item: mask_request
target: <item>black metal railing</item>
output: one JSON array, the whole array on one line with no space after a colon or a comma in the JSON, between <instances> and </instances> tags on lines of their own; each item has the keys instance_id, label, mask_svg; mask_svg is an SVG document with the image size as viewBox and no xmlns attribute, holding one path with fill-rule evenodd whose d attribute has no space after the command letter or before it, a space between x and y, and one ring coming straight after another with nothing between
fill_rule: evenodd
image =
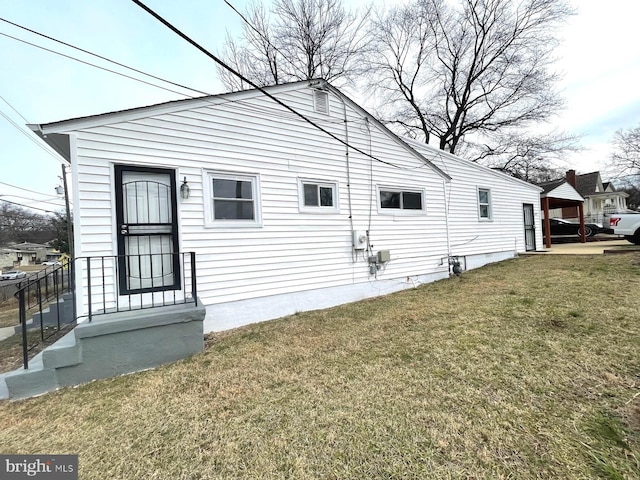
<instances>
[{"instance_id":1,"label":"black metal railing","mask_svg":"<svg viewBox=\"0 0 640 480\"><path fill-rule=\"evenodd\" d=\"M164 306L193 303L197 307L196 257L194 252L179 252L175 253L114 256L79 257L62 265L46 269L20 283L15 294L18 304L20 327L22 337L23 365L27 370L30 355L40 350L74 328L80 318L90 322L95 316L112 313L156 308ZM79 288L75 288L76 269L80 280ZM77 313L77 304L82 306L83 314Z\"/></svg>"},{"instance_id":2,"label":"black metal railing","mask_svg":"<svg viewBox=\"0 0 640 480\"><path fill-rule=\"evenodd\" d=\"M68 260L60 265L45 269L29 277L18 284L15 296L18 302L19 321L22 338L23 361L24 369L28 368L29 354L64 334L76 324L74 284L74 263Z\"/></svg>"},{"instance_id":3,"label":"black metal railing","mask_svg":"<svg viewBox=\"0 0 640 480\"><path fill-rule=\"evenodd\" d=\"M165 306L192 303L197 307L197 292L195 252L178 252L174 253L144 254L135 255L80 257L76 259L77 268L82 272L83 283L86 287L86 298L83 298L86 314L80 315L79 319L85 317L90 321L97 315L127 311L140 310Z\"/></svg>"}]
</instances>

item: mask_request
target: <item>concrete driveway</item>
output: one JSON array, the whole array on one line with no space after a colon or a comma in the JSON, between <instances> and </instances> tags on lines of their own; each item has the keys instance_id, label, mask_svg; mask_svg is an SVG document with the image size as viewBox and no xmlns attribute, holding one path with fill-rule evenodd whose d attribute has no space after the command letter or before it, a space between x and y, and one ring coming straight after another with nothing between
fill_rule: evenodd
<instances>
[{"instance_id":1,"label":"concrete driveway","mask_svg":"<svg viewBox=\"0 0 640 480\"><path fill-rule=\"evenodd\" d=\"M622 246L631 246L632 244L623 239L621 240L617 239L615 240L589 241L583 244L579 242L571 243L560 243L554 244L552 239L552 247L541 252L536 252L534 253L555 254L591 255L598 254L603 254L605 250L613 249Z\"/></svg>"}]
</instances>

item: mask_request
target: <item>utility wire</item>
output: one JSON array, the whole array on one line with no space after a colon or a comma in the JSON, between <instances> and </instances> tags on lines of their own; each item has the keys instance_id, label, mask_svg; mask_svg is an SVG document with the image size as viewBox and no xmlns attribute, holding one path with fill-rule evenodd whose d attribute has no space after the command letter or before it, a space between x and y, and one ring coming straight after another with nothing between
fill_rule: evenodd
<instances>
[{"instance_id":1,"label":"utility wire","mask_svg":"<svg viewBox=\"0 0 640 480\"><path fill-rule=\"evenodd\" d=\"M55 214L56 212L36 207L34 207L14 202L6 200L0 198L0 201L14 205L37 210L43 211L49 213Z\"/></svg>"},{"instance_id":2,"label":"utility wire","mask_svg":"<svg viewBox=\"0 0 640 480\"><path fill-rule=\"evenodd\" d=\"M377 158L346 142L278 99L237 72L170 24L150 9L140 2L133 0L137 4L147 11L173 31L186 40L233 74L294 114L344 145L372 159L396 168L402 168ZM211 95L206 92L191 88L150 74L65 42L20 25L0 17L0 21L7 23L42 37L88 54L122 67L161 81L189 90L206 95ZM1 32L1 35L60 56L112 73L189 98L197 98L190 95L173 90L82 60ZM293 67L299 68L274 46L231 4L225 0L228 5L255 31L264 38L266 42L286 59ZM9 122L45 151L53 156L54 155L21 129L5 115L0 112ZM8 101L0 97L19 115L28 122Z\"/></svg>"},{"instance_id":3,"label":"utility wire","mask_svg":"<svg viewBox=\"0 0 640 480\"><path fill-rule=\"evenodd\" d=\"M41 203L45 203L53 205L62 207L64 205L60 205L54 201L51 200L57 198L57 202L63 202L64 199L54 196L47 197L47 199L35 199L27 197L17 195L9 194L0 194L0 197L7 197L18 198L24 200L36 202Z\"/></svg>"},{"instance_id":4,"label":"utility wire","mask_svg":"<svg viewBox=\"0 0 640 480\"><path fill-rule=\"evenodd\" d=\"M4 117L7 121L36 145L48 154L50 155L58 161L64 164L64 161L46 148L40 143L33 138L33 137L17 124L7 115L4 112L0 111L0 116Z\"/></svg>"},{"instance_id":5,"label":"utility wire","mask_svg":"<svg viewBox=\"0 0 640 480\"><path fill-rule=\"evenodd\" d=\"M41 195L48 195L48 194L32 190L14 185L5 182L1 182L0 180L0 184L14 188L15 188L29 192Z\"/></svg>"},{"instance_id":6,"label":"utility wire","mask_svg":"<svg viewBox=\"0 0 640 480\"><path fill-rule=\"evenodd\" d=\"M238 72L224 62L178 29L150 8L138 0L131 1L151 15L176 34L192 45L231 73L278 104L329 136L342 144L367 157L382 163L396 168L400 167L371 155L359 148L351 145L331 132L327 130L279 99Z\"/></svg>"},{"instance_id":7,"label":"utility wire","mask_svg":"<svg viewBox=\"0 0 640 480\"><path fill-rule=\"evenodd\" d=\"M194 89L166 79L147 73L143 71L126 65L103 56L52 37L28 28L0 17L0 21L7 23L24 30L47 39L61 44L106 61L149 77L158 80L171 84L178 87L205 95L210 95L209 93Z\"/></svg>"},{"instance_id":8,"label":"utility wire","mask_svg":"<svg viewBox=\"0 0 640 480\"><path fill-rule=\"evenodd\" d=\"M242 20L255 32L272 48L282 56L287 62L301 73L303 77L306 77L306 73L297 65L292 62L287 56L271 43L269 39L253 25L249 21L240 11L227 0L223 0L235 13L239 15Z\"/></svg>"},{"instance_id":9,"label":"utility wire","mask_svg":"<svg viewBox=\"0 0 640 480\"><path fill-rule=\"evenodd\" d=\"M24 120L27 124L30 123L19 111L8 102L5 98L0 95L0 99L1 99L15 112Z\"/></svg>"},{"instance_id":10,"label":"utility wire","mask_svg":"<svg viewBox=\"0 0 640 480\"><path fill-rule=\"evenodd\" d=\"M88 62L69 55L64 54L36 44L27 41L1 32L0 35L4 36L17 41L46 51L81 63L125 77L147 85L148 85L186 97L194 98L191 95L176 91L135 77Z\"/></svg>"}]
</instances>

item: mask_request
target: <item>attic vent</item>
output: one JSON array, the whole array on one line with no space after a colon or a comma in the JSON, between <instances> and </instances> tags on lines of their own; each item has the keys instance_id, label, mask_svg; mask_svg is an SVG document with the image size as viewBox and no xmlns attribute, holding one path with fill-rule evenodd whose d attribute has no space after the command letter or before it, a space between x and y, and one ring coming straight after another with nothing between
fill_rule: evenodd
<instances>
[{"instance_id":1,"label":"attic vent","mask_svg":"<svg viewBox=\"0 0 640 480\"><path fill-rule=\"evenodd\" d=\"M314 107L316 112L321 113L328 115L329 113L329 109L328 92L323 91L319 90L314 90Z\"/></svg>"}]
</instances>

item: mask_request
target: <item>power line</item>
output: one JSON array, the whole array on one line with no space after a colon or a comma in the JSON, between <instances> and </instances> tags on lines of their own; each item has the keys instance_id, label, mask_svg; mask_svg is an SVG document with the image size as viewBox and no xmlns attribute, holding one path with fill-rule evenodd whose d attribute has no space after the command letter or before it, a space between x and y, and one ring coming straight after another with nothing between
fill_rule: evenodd
<instances>
[{"instance_id":1,"label":"power line","mask_svg":"<svg viewBox=\"0 0 640 480\"><path fill-rule=\"evenodd\" d=\"M289 58L276 47L272 44L268 38L253 25L249 21L246 17L231 4L228 0L223 0L234 12L238 14L243 21L265 41L272 48L282 56L287 62L301 73L303 77L306 77L306 73L297 65L292 62Z\"/></svg>"},{"instance_id":2,"label":"power line","mask_svg":"<svg viewBox=\"0 0 640 480\"><path fill-rule=\"evenodd\" d=\"M22 207L43 211L49 213L55 214L56 212L40 208L22 204L6 200L0 198L0 201L3 202Z\"/></svg>"},{"instance_id":3,"label":"power line","mask_svg":"<svg viewBox=\"0 0 640 480\"><path fill-rule=\"evenodd\" d=\"M23 119L27 124L30 123L19 111L8 102L5 98L0 95L0 99L1 99Z\"/></svg>"},{"instance_id":4,"label":"power line","mask_svg":"<svg viewBox=\"0 0 640 480\"><path fill-rule=\"evenodd\" d=\"M52 200L56 197L58 202L62 202L65 200L64 199L53 196L47 197L47 199L35 199L27 197L17 195L9 194L0 194L0 197L9 197L18 198L24 200L36 202L41 203L45 203L53 205L62 207L64 205L60 205Z\"/></svg>"},{"instance_id":5,"label":"power line","mask_svg":"<svg viewBox=\"0 0 640 480\"><path fill-rule=\"evenodd\" d=\"M342 144L367 157L395 168L401 168L394 164L380 159L368 153L357 147L351 145L331 132L327 130L279 99L238 72L224 62L178 29L154 11L138 0L131 0L136 4L155 18L172 31L189 43L234 75L278 104L329 136Z\"/></svg>"},{"instance_id":6,"label":"power line","mask_svg":"<svg viewBox=\"0 0 640 480\"><path fill-rule=\"evenodd\" d=\"M28 28L0 17L0 21L2 21L29 32L47 39L77 50L101 59L119 66L158 80L171 84L175 86L196 92L205 95L209 95L209 93L194 89L166 79L147 73L143 71L126 65L98 54L92 52L74 45L52 37Z\"/></svg>"},{"instance_id":7,"label":"power line","mask_svg":"<svg viewBox=\"0 0 640 480\"><path fill-rule=\"evenodd\" d=\"M183 96L193 98L190 95L155 84L135 77L88 62L77 58L27 41L4 33L0 32L1 35L14 40L46 51L96 68L128 78L135 81Z\"/></svg>"},{"instance_id":8,"label":"power line","mask_svg":"<svg viewBox=\"0 0 640 480\"><path fill-rule=\"evenodd\" d=\"M60 158L54 154L37 141L17 124L8 116L0 110L0 116L4 117L5 119L21 133L27 137L31 141L45 152L50 155L58 161L64 164L64 161Z\"/></svg>"},{"instance_id":9,"label":"power line","mask_svg":"<svg viewBox=\"0 0 640 480\"><path fill-rule=\"evenodd\" d=\"M0 184L14 188L15 188L29 192L41 195L48 195L48 194L32 190L14 185L4 182L0 181Z\"/></svg>"}]
</instances>

